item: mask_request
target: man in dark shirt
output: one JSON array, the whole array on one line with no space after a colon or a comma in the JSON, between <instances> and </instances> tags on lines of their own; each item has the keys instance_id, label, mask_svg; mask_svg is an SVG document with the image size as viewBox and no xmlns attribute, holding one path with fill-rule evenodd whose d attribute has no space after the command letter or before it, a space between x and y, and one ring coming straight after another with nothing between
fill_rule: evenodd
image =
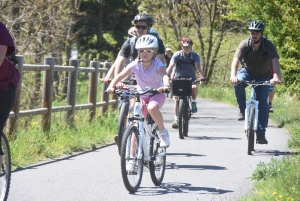
<instances>
[{"instance_id":1,"label":"man in dark shirt","mask_svg":"<svg viewBox=\"0 0 300 201\"><path fill-rule=\"evenodd\" d=\"M238 120L244 120L245 116L246 100L245 89L246 85L238 84L238 81L253 81L251 80L260 81L270 81L272 85L274 85L281 82L281 75L279 63L279 57L275 47L271 41L267 39L263 39L264 23L256 20L251 22L249 26L251 47L249 52L248 44L249 46L248 39L243 40L239 45L234 55L231 67L231 74L230 81L234 88L239 108L239 115ZM265 85L266 86L257 86L255 89L256 94L256 98L259 103L258 125L256 133L257 133L257 142L261 144L267 144L268 142L265 138L266 129L265 129L267 118L268 106L267 102L269 86ZM270 63L271 61L274 71L273 78L270 80ZM239 62L241 62L242 66L243 67L238 70L237 71ZM265 40L264 43L262 46L262 40Z\"/></svg>"},{"instance_id":2,"label":"man in dark shirt","mask_svg":"<svg viewBox=\"0 0 300 201\"><path fill-rule=\"evenodd\" d=\"M119 74L126 65L127 59L128 59L132 56L131 60L135 60L137 58L138 54L137 55L137 50L134 48L132 55L131 54L131 50L130 39L129 39L125 41L120 50L117 58L115 62L115 75ZM136 30L137 37L135 38L135 42L138 38L146 34L149 34L151 28L153 24L153 19L147 14L139 14L134 17L134 21ZM157 57L165 64L164 60L165 48L163 42L160 38L156 38L158 39L158 48ZM135 45L135 43L134 42L134 47Z\"/></svg>"}]
</instances>

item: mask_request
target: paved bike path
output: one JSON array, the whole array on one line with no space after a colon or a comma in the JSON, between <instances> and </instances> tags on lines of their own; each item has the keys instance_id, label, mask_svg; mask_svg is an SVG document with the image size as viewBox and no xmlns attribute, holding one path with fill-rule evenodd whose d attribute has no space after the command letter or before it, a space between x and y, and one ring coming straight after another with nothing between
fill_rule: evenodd
<instances>
[{"instance_id":1,"label":"paved bike path","mask_svg":"<svg viewBox=\"0 0 300 201\"><path fill-rule=\"evenodd\" d=\"M151 181L149 171L145 168L140 189L134 194L129 194L123 185L120 168L120 163L116 145L112 144L93 150L29 166L20 171L13 172L9 200L14 201L58 201L77 200L81 201L116 200L162 200L166 201L181 200L199 200L203 201L236 200L251 190L253 183L250 178L257 165L260 161L267 162L274 158L280 158L288 152L287 143L289 136L285 130L276 127L272 124L267 130L268 145L255 145L255 153L251 156L247 156L247 142L243 122L236 121L237 109L229 105L205 99L198 99L198 111L190 121L189 132L190 137L180 140L178 136L178 131L170 128L174 119L173 108L173 101L168 98L162 111L171 137L171 145L167 150L167 166L164 180L161 186L155 187Z\"/></svg>"}]
</instances>

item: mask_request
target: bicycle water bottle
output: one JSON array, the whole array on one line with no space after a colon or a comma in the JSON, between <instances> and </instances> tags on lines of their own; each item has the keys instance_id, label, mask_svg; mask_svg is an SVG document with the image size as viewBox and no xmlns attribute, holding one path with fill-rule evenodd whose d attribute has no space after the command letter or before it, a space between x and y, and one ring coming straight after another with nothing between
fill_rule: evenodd
<instances>
[{"instance_id":1,"label":"bicycle water bottle","mask_svg":"<svg viewBox=\"0 0 300 201\"><path fill-rule=\"evenodd\" d=\"M135 102L134 109L134 116L140 116L141 111L140 106L140 102Z\"/></svg>"}]
</instances>

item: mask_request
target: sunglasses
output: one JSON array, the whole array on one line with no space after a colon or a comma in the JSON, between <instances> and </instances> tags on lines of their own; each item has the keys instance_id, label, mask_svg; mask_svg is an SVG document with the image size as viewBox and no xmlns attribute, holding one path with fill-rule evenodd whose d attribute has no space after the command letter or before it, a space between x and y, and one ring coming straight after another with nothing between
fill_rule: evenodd
<instances>
[{"instance_id":1,"label":"sunglasses","mask_svg":"<svg viewBox=\"0 0 300 201\"><path fill-rule=\"evenodd\" d=\"M140 49L139 48L138 53L142 54L145 53L150 54L156 51L152 50L153 49Z\"/></svg>"},{"instance_id":2,"label":"sunglasses","mask_svg":"<svg viewBox=\"0 0 300 201\"><path fill-rule=\"evenodd\" d=\"M138 29L146 30L147 28L147 26L139 25L134 26Z\"/></svg>"}]
</instances>

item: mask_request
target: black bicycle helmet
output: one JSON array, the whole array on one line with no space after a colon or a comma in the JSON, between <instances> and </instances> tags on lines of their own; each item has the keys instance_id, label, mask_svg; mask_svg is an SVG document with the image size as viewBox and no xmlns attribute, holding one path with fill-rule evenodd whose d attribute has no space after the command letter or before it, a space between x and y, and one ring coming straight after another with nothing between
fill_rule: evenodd
<instances>
[{"instance_id":1,"label":"black bicycle helmet","mask_svg":"<svg viewBox=\"0 0 300 201\"><path fill-rule=\"evenodd\" d=\"M153 20L152 17L147 14L139 14L134 17L134 22L136 25L138 21L143 21L147 23L149 27L150 26L154 25L153 24Z\"/></svg>"},{"instance_id":2,"label":"black bicycle helmet","mask_svg":"<svg viewBox=\"0 0 300 201\"><path fill-rule=\"evenodd\" d=\"M258 20L255 20L251 22L249 26L248 30L253 31L257 31L262 32L264 31L264 27L265 27L264 23Z\"/></svg>"}]
</instances>

